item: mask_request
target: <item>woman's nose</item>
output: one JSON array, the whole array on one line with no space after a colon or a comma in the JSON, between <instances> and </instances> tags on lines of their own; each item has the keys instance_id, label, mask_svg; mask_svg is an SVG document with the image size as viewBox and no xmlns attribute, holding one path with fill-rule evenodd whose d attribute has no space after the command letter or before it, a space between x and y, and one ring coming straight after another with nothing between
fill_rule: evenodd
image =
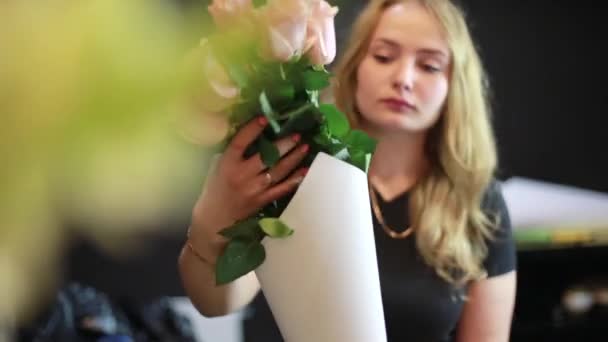
<instances>
[{"instance_id":1,"label":"woman's nose","mask_svg":"<svg viewBox=\"0 0 608 342\"><path fill-rule=\"evenodd\" d=\"M416 70L413 61L408 60L404 60L396 66L393 81L393 85L399 92L404 91L411 91L413 88L415 77Z\"/></svg>"}]
</instances>

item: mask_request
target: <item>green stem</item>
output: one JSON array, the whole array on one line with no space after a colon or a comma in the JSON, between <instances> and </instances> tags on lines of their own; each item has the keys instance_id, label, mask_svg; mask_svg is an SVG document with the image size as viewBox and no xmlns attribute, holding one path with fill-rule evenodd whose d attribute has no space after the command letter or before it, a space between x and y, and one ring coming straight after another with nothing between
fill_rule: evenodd
<instances>
[{"instance_id":1,"label":"green stem","mask_svg":"<svg viewBox=\"0 0 608 342\"><path fill-rule=\"evenodd\" d=\"M282 80L286 80L286 76L283 64L281 63L280 65L279 63L280 73Z\"/></svg>"},{"instance_id":2,"label":"green stem","mask_svg":"<svg viewBox=\"0 0 608 342\"><path fill-rule=\"evenodd\" d=\"M307 103L293 110L278 116L277 119L280 120L286 119L304 112L308 110L313 107L314 107L314 103Z\"/></svg>"}]
</instances>

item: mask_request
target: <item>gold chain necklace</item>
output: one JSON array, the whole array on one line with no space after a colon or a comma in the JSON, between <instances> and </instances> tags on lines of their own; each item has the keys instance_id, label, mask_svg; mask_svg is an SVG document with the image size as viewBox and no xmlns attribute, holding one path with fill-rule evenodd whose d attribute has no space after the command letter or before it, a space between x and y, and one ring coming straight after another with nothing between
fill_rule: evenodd
<instances>
[{"instance_id":1,"label":"gold chain necklace","mask_svg":"<svg viewBox=\"0 0 608 342\"><path fill-rule=\"evenodd\" d=\"M369 187L369 191L371 199L372 209L376 218L387 235L394 239L403 239L409 236L413 231L411 226L401 232L398 232L391 228L385 223L378 201L377 196L370 182Z\"/></svg>"}]
</instances>

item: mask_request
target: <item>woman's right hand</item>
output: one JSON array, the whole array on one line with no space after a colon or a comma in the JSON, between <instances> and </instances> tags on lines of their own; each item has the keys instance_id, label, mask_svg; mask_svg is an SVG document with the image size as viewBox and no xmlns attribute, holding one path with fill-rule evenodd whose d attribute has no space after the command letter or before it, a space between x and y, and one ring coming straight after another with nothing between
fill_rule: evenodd
<instances>
[{"instance_id":1,"label":"woman's right hand","mask_svg":"<svg viewBox=\"0 0 608 342\"><path fill-rule=\"evenodd\" d=\"M208 261L214 264L228 241L217 233L239 220L247 218L271 202L280 198L295 190L308 170L302 169L293 172L309 151L308 145L299 145L300 136L296 134L279 140L275 143L281 155L281 159L276 165L269 169L264 164L259 153L247 159L244 156L245 151L256 139L262 132L268 123L265 117L258 117L247 124L235 135L223 154L214 159L204 188L193 209L190 231L190 242L197 251Z\"/></svg>"}]
</instances>

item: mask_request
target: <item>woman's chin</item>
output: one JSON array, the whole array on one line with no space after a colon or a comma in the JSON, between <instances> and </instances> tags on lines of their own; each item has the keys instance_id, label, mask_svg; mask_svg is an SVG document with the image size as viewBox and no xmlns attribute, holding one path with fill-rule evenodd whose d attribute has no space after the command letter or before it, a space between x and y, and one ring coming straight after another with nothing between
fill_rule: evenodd
<instances>
[{"instance_id":1,"label":"woman's chin","mask_svg":"<svg viewBox=\"0 0 608 342\"><path fill-rule=\"evenodd\" d=\"M368 120L360 126L361 128L373 137L376 138L387 135L420 133L425 131L423 125L403 116L399 117L393 114L394 115L386 115L381 118L374 118L374 120Z\"/></svg>"},{"instance_id":2,"label":"woman's chin","mask_svg":"<svg viewBox=\"0 0 608 342\"><path fill-rule=\"evenodd\" d=\"M382 121L377 124L378 129L385 132L390 133L406 133L411 132L416 130L412 122L409 122L409 120L405 120L405 118L401 117L397 118L393 117Z\"/></svg>"},{"instance_id":3,"label":"woman's chin","mask_svg":"<svg viewBox=\"0 0 608 342\"><path fill-rule=\"evenodd\" d=\"M424 134L429 129L424 126L411 122L396 121L398 122L392 122L381 125L378 125L377 129L380 135L415 135Z\"/></svg>"}]
</instances>

